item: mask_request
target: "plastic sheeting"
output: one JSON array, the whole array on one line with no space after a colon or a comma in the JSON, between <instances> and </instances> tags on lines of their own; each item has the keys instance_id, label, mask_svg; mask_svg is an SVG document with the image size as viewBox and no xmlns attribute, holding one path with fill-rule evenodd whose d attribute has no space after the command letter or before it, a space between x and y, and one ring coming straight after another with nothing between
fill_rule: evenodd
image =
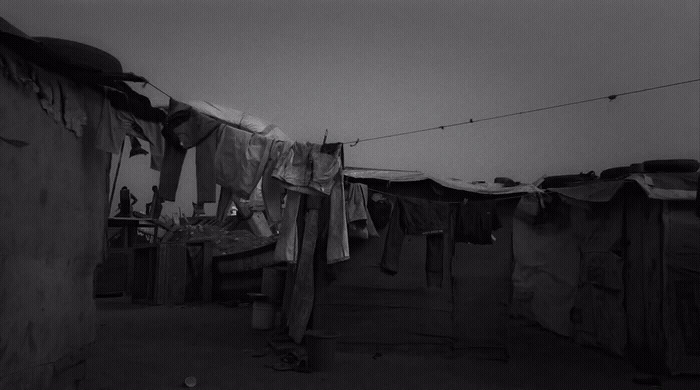
<instances>
[{"instance_id":1,"label":"plastic sheeting","mask_svg":"<svg viewBox=\"0 0 700 390\"><path fill-rule=\"evenodd\" d=\"M427 174L417 171L383 170L360 168L344 168L344 176L361 179L372 179L383 180L391 182L413 182L425 180L430 180L444 187L464 191L475 193L491 195L500 195L526 193L541 192L543 191L531 184L521 184L507 187L497 183L475 182L468 182L455 178L443 178Z\"/></svg>"},{"instance_id":2,"label":"plastic sheeting","mask_svg":"<svg viewBox=\"0 0 700 390\"><path fill-rule=\"evenodd\" d=\"M615 258L611 254L622 237L622 209L617 205L605 203L590 203L571 200L551 204L542 212L547 214L537 222L522 217L539 204L539 197L528 194L521 199L513 221L513 244L514 266L512 277L514 294L512 312L536 321L546 328L562 335L576 337L583 343L601 346L619 354L624 346L619 344L619 337L609 336L625 332L624 315L616 309L614 315L604 318L595 314L601 308L587 304L591 294L600 297L596 301L608 306L621 307L621 296L608 297L605 276L610 274L614 264L598 264L597 259ZM582 273L582 263L587 269ZM583 291L579 286L587 286Z\"/></svg>"},{"instance_id":3,"label":"plastic sheeting","mask_svg":"<svg viewBox=\"0 0 700 390\"><path fill-rule=\"evenodd\" d=\"M627 353L640 371L700 374L700 226L700 220L694 211L698 173L649 173L632 175L623 181L598 181L575 187L552 189L550 194L529 194L522 198L514 214L513 231L514 270L512 276L514 290L511 313L529 318L557 333L573 337L577 342L601 347L616 354Z\"/></svg>"},{"instance_id":4,"label":"plastic sheeting","mask_svg":"<svg viewBox=\"0 0 700 390\"><path fill-rule=\"evenodd\" d=\"M272 139L276 139L286 141L292 140L285 134L277 126L266 121L239 110L234 109L203 101L191 101L187 103L198 111L202 113L220 120L237 128L260 134Z\"/></svg>"},{"instance_id":5,"label":"plastic sheeting","mask_svg":"<svg viewBox=\"0 0 700 390\"><path fill-rule=\"evenodd\" d=\"M632 180L638 183L644 190L650 199L667 200L695 200L697 191L697 187L698 173L694 172L690 173L658 173L636 174L629 177L628 180Z\"/></svg>"}]
</instances>

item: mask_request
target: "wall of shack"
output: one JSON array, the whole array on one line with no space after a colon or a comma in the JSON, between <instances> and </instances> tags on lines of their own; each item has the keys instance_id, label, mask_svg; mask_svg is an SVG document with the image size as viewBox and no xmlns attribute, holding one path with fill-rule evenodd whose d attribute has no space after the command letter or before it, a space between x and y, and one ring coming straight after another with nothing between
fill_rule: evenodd
<instances>
[{"instance_id":1,"label":"wall of shack","mask_svg":"<svg viewBox=\"0 0 700 390\"><path fill-rule=\"evenodd\" d=\"M94 147L95 127L100 118L89 114L98 112L102 102L100 94L88 88L78 88L79 101L88 114L88 122L80 137L47 114L40 104L36 91L14 80L6 74L0 78L0 134L8 138L8 134L19 136L28 144L20 147L0 140L0 279L0 388L46 388L57 375L80 362L81 349L95 339L95 306L93 298L93 269L103 255L106 217L107 213L109 155ZM35 78L59 84L72 82L34 67ZM3 49L2 54L5 62L19 60Z\"/></svg>"}]
</instances>

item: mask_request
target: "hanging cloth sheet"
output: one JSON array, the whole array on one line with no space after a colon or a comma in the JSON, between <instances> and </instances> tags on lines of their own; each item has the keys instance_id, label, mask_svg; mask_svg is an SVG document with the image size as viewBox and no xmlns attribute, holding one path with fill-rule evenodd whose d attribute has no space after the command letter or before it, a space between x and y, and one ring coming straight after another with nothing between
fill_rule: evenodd
<instances>
[{"instance_id":1,"label":"hanging cloth sheet","mask_svg":"<svg viewBox=\"0 0 700 390\"><path fill-rule=\"evenodd\" d=\"M264 136L250 130L237 128L229 123L201 112L186 104L171 99L169 113L163 128L163 135L166 141L164 160L161 171L160 184L161 193L165 200L174 201L187 148L196 147L196 162L198 203L215 202L216 184L221 185L222 191L218 215L222 217L234 196L247 199L266 172L271 172L272 168L269 164L276 164L279 157L291 145L291 141L280 139L285 135L272 125L266 126ZM281 219L280 203L271 194L281 195L281 186L266 179L263 188L264 199L269 202L274 209L272 213L274 219ZM271 128L276 131L267 131Z\"/></svg>"},{"instance_id":2,"label":"hanging cloth sheet","mask_svg":"<svg viewBox=\"0 0 700 390\"><path fill-rule=\"evenodd\" d=\"M455 231L455 242L465 242L474 244L489 245L493 243L492 232L501 228L501 223L498 217L495 207L495 201L491 200L485 201L468 201L459 205L459 210L457 216L457 223Z\"/></svg>"},{"instance_id":3,"label":"hanging cloth sheet","mask_svg":"<svg viewBox=\"0 0 700 390\"><path fill-rule=\"evenodd\" d=\"M215 160L216 182L224 188L230 189L234 196L246 199L250 196L263 175L270 154L270 150L274 140L227 126L223 126L218 130Z\"/></svg>"},{"instance_id":4,"label":"hanging cloth sheet","mask_svg":"<svg viewBox=\"0 0 700 390\"><path fill-rule=\"evenodd\" d=\"M222 126L220 122L212 118L199 114L186 104L170 99L169 112L162 130L162 134L165 139L165 149L159 183L160 193L164 200L174 201L176 194L183 163L188 149L196 146L197 199L199 203L216 202L216 181L214 169L214 157L216 150L216 137L210 136Z\"/></svg>"},{"instance_id":5,"label":"hanging cloth sheet","mask_svg":"<svg viewBox=\"0 0 700 390\"><path fill-rule=\"evenodd\" d=\"M382 271L388 274L393 275L397 273L399 260L402 246L405 235L426 235L427 242L426 257L426 272L429 284L441 285L444 241L443 233L450 230L450 205L446 203L440 203L419 199L398 197L393 199L394 203L392 210L383 253L380 265Z\"/></svg>"}]
</instances>

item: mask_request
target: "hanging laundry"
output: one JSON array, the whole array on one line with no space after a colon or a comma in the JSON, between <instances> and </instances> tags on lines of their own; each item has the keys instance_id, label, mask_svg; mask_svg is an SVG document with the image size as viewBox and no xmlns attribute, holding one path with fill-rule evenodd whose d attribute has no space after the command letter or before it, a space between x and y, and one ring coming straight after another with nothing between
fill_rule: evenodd
<instances>
[{"instance_id":1,"label":"hanging laundry","mask_svg":"<svg viewBox=\"0 0 700 390\"><path fill-rule=\"evenodd\" d=\"M313 163L310 156L312 144L308 143L294 142L285 155L281 156L271 174L276 179L280 180L288 186L307 187L311 179Z\"/></svg>"},{"instance_id":2,"label":"hanging laundry","mask_svg":"<svg viewBox=\"0 0 700 390\"><path fill-rule=\"evenodd\" d=\"M150 99L136 92L124 82L118 81L110 83L110 87L106 91L106 95L112 105L115 109L133 114L134 118L148 122L163 123L166 119L167 115L165 111L160 108L156 108L151 105Z\"/></svg>"},{"instance_id":3,"label":"hanging laundry","mask_svg":"<svg viewBox=\"0 0 700 390\"><path fill-rule=\"evenodd\" d=\"M152 122L139 119L134 117L135 122L149 143L149 148L151 155L151 168L157 171L161 171L164 156L165 144L165 140L161 133L162 129L162 124L157 122Z\"/></svg>"},{"instance_id":4,"label":"hanging laundry","mask_svg":"<svg viewBox=\"0 0 700 390\"><path fill-rule=\"evenodd\" d=\"M309 321L312 312L315 292L314 283L314 255L318 233L318 210L309 208L305 216L305 226L303 236L303 240L290 301L290 307L288 313L289 336L297 343L301 343Z\"/></svg>"},{"instance_id":5,"label":"hanging laundry","mask_svg":"<svg viewBox=\"0 0 700 390\"><path fill-rule=\"evenodd\" d=\"M144 149L143 149L140 142L135 136L131 135L129 136L130 140L131 148L130 150L129 157L132 157L136 155L146 155L149 153Z\"/></svg>"},{"instance_id":6,"label":"hanging laundry","mask_svg":"<svg viewBox=\"0 0 700 390\"><path fill-rule=\"evenodd\" d=\"M114 109L111 105L109 99L103 96L101 107L94 106L88 107L88 111L94 111L88 113L90 117L94 118L96 129L95 147L103 151L113 154L119 154L127 131L131 130L131 125L132 121L128 113Z\"/></svg>"},{"instance_id":7,"label":"hanging laundry","mask_svg":"<svg viewBox=\"0 0 700 390\"><path fill-rule=\"evenodd\" d=\"M288 153L293 144L291 141L275 141L270 149L269 158L264 170L262 180L262 192L263 198L268 215L268 220L275 223L282 221L283 217L281 204L284 193L284 187L280 181L272 177L272 173L280 159Z\"/></svg>"},{"instance_id":8,"label":"hanging laundry","mask_svg":"<svg viewBox=\"0 0 700 390\"><path fill-rule=\"evenodd\" d=\"M349 183L346 200L346 210L348 226L348 232L349 236L365 239L372 237L379 237L369 213L368 208L368 204L369 192L366 184L358 183Z\"/></svg>"},{"instance_id":9,"label":"hanging laundry","mask_svg":"<svg viewBox=\"0 0 700 390\"><path fill-rule=\"evenodd\" d=\"M229 188L236 197L246 199L250 196L262 177L269 158L271 147L275 140L228 126L222 126L217 135L218 141L216 148L214 163L216 175L216 182L223 187Z\"/></svg>"},{"instance_id":10,"label":"hanging laundry","mask_svg":"<svg viewBox=\"0 0 700 390\"><path fill-rule=\"evenodd\" d=\"M308 186L326 195L330 195L332 190L335 186L339 177L337 175L341 170L340 152L343 144L338 143L336 144L331 144L315 145L312 147L311 156L313 167L311 180ZM341 186L340 191L343 191Z\"/></svg>"},{"instance_id":11,"label":"hanging laundry","mask_svg":"<svg viewBox=\"0 0 700 390\"><path fill-rule=\"evenodd\" d=\"M377 230L381 230L385 228L389 222L392 209L392 203L386 195L376 192L372 192L370 189L367 208L369 216Z\"/></svg>"},{"instance_id":12,"label":"hanging laundry","mask_svg":"<svg viewBox=\"0 0 700 390\"><path fill-rule=\"evenodd\" d=\"M263 136L252 130L238 128L225 121L201 112L201 107L196 109L188 105L171 99L170 110L163 129L166 145L163 167L161 171L161 190L165 200L174 200L183 161L187 149L193 146L197 147L196 163L197 173L198 203L214 202L217 183L230 190L232 195L246 199L257 185L267 166L273 140L286 138L276 126L270 124L262 130L268 132ZM274 185L268 185L268 190L273 190ZM281 211L276 216L281 219Z\"/></svg>"},{"instance_id":13,"label":"hanging laundry","mask_svg":"<svg viewBox=\"0 0 700 390\"><path fill-rule=\"evenodd\" d=\"M501 224L496 211L495 203L492 199L487 201L468 201L459 205L459 210L457 216L455 239L456 242L466 242L476 244L489 245L493 243L492 233L500 228Z\"/></svg>"},{"instance_id":14,"label":"hanging laundry","mask_svg":"<svg viewBox=\"0 0 700 390\"><path fill-rule=\"evenodd\" d=\"M330 198L330 204L328 228L328 236L326 252L326 256L327 264L332 264L347 260L350 258L348 231L346 216L345 201L343 185L342 171L339 171L334 181L335 183L331 191Z\"/></svg>"},{"instance_id":15,"label":"hanging laundry","mask_svg":"<svg viewBox=\"0 0 700 390\"><path fill-rule=\"evenodd\" d=\"M383 253L380 265L382 271L391 275L396 274L403 241L405 234L411 235L422 234L439 236L440 243L443 239L443 234L449 227L450 217L449 204L433 202L427 200L403 198L395 198L390 219ZM443 245L436 245L434 240L439 240L431 236L430 249L426 254L426 269L435 270L441 270L443 258Z\"/></svg>"},{"instance_id":16,"label":"hanging laundry","mask_svg":"<svg viewBox=\"0 0 700 390\"><path fill-rule=\"evenodd\" d=\"M342 144L329 144L323 145L295 142L285 155L279 159L271 175L284 183L284 188L312 195L329 195L335 183L336 175L341 170L340 154Z\"/></svg>"},{"instance_id":17,"label":"hanging laundry","mask_svg":"<svg viewBox=\"0 0 700 390\"><path fill-rule=\"evenodd\" d=\"M289 147L282 150L272 171L270 177L282 183L283 187L287 189L287 204L280 229L280 236L276 250L276 259L282 261L288 261L296 256L289 252L293 247L291 238L286 237L293 236L296 223L296 211L292 212L288 210L290 205L290 195L296 197L300 193L315 196L330 196L329 205L329 228L326 246L326 260L328 264L344 261L350 258L342 174L340 158L342 144L338 143L321 145L295 142Z\"/></svg>"},{"instance_id":18,"label":"hanging laundry","mask_svg":"<svg viewBox=\"0 0 700 390\"><path fill-rule=\"evenodd\" d=\"M158 122L151 122L138 118L132 113L115 110L120 113L120 117L124 127L126 128L126 135L148 141L151 157L151 168L159 172L162 165L165 141L161 133L162 124ZM149 152L142 148L139 154L146 154ZM132 146L133 149L133 141Z\"/></svg>"},{"instance_id":19,"label":"hanging laundry","mask_svg":"<svg viewBox=\"0 0 700 390\"><path fill-rule=\"evenodd\" d=\"M197 203L216 202L216 179L214 169L214 157L216 150L216 136L211 136L223 125L215 119L199 113L194 110L189 105L170 99L169 112L162 130L162 134L165 139L165 150L161 170L159 187L163 198L174 202L176 194L183 162L189 148L196 146L197 196Z\"/></svg>"}]
</instances>

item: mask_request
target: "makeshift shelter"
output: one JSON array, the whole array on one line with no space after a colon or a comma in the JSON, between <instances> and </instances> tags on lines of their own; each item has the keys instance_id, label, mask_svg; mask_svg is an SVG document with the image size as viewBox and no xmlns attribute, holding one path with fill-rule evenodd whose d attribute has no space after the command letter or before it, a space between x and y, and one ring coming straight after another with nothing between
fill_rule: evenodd
<instances>
[{"instance_id":1,"label":"makeshift shelter","mask_svg":"<svg viewBox=\"0 0 700 390\"><path fill-rule=\"evenodd\" d=\"M598 346L619 355L628 354L640 368L654 372L667 370L674 374L685 373L700 374L700 330L697 326L700 320L700 218L695 215L698 173L693 172L681 173L636 173L622 180L597 180L573 187L551 188L549 193L528 195L519 202L513 222L513 247L514 257L512 313L534 320L546 328L584 344Z\"/></svg>"},{"instance_id":2,"label":"makeshift shelter","mask_svg":"<svg viewBox=\"0 0 700 390\"><path fill-rule=\"evenodd\" d=\"M137 96L122 80L144 79L122 72L120 63L108 54L87 46L66 41L53 41L49 43L28 37L0 17L0 159L0 232L0 358L0 388L42 389L77 374L83 361L81 349L95 339L95 305L93 299L93 270L104 254L106 218L108 213L108 182L111 155L99 149L102 136L111 136L117 129L108 122L126 96ZM142 106L132 99L122 112L135 119L135 112L152 113L150 105ZM104 87L116 94L113 102ZM71 43L72 49L55 51Z\"/></svg>"},{"instance_id":3,"label":"makeshift shelter","mask_svg":"<svg viewBox=\"0 0 700 390\"><path fill-rule=\"evenodd\" d=\"M491 355L494 349L499 356L504 356L505 306L510 294L511 224L513 210L522 194L538 191L533 185L474 183L431 177L420 172L346 168L344 172L347 182L366 184L370 197L400 198L445 205L455 212L464 201L493 206L502 226L492 232L496 240L486 245L458 242L451 236L449 225L456 222L452 213L446 230L437 234L408 234L400 246L385 247L391 223L376 213L372 219L380 237L350 238L350 261L328 266L321 264L320 271L325 277L320 283L314 307L313 328L333 330L339 334L338 343L342 349L378 350L389 349L412 351L421 350L431 351L475 347ZM382 271L382 255L388 251L397 251L397 269L393 276ZM433 252L443 259L437 266L428 264ZM370 198L370 215L374 203ZM438 241L436 249L433 241L436 236Z\"/></svg>"}]
</instances>

